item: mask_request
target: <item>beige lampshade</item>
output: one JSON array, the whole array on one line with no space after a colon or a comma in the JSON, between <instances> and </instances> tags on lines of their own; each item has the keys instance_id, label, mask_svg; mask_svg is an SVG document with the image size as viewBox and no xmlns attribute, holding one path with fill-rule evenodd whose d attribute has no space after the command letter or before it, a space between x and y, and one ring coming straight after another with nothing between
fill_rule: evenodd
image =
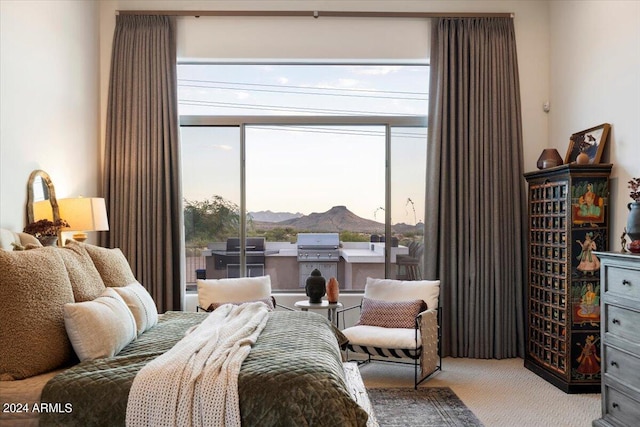
<instances>
[{"instance_id":1,"label":"beige lampshade","mask_svg":"<svg viewBox=\"0 0 640 427\"><path fill-rule=\"evenodd\" d=\"M109 230L105 201L103 198L86 198L80 197L78 198L70 198L58 200L60 218L66 220L70 227L64 231L75 231L80 232L74 235L74 239L78 240L82 240L86 239L86 231L105 231Z\"/></svg>"},{"instance_id":2,"label":"beige lampshade","mask_svg":"<svg viewBox=\"0 0 640 427\"><path fill-rule=\"evenodd\" d=\"M33 203L33 215L34 221L38 221L44 219L48 220L53 221L53 211L51 206L51 202L48 200L42 200Z\"/></svg>"}]
</instances>

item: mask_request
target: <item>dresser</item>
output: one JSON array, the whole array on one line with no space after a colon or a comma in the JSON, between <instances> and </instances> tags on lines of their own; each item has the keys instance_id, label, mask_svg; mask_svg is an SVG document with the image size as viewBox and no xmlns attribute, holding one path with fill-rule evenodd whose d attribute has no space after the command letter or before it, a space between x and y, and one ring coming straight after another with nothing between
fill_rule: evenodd
<instances>
[{"instance_id":1,"label":"dresser","mask_svg":"<svg viewBox=\"0 0 640 427\"><path fill-rule=\"evenodd\" d=\"M601 258L601 311L602 315L601 322L602 410L602 418L594 421L592 425L604 427L638 426L640 422L640 255L608 252L596 254Z\"/></svg>"},{"instance_id":2,"label":"dresser","mask_svg":"<svg viewBox=\"0 0 640 427\"><path fill-rule=\"evenodd\" d=\"M569 164L525 174L528 184L528 251L526 341L525 366L566 393L599 392L601 387L600 344L600 261L594 251L608 251L609 231L609 184L610 164L588 165Z\"/></svg>"}]
</instances>

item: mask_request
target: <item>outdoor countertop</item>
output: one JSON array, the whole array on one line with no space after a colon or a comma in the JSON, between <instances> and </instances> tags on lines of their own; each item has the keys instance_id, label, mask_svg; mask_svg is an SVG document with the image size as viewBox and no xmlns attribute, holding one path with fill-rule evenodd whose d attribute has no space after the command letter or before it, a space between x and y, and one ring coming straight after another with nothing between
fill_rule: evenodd
<instances>
[{"instance_id":1,"label":"outdoor countertop","mask_svg":"<svg viewBox=\"0 0 640 427\"><path fill-rule=\"evenodd\" d=\"M348 263L384 263L384 246L378 243L374 245L374 250L363 248L340 248L340 256ZM268 257L297 257L297 249L286 248L288 249L270 250L266 251L265 256ZM408 248L404 246L399 247L393 247L391 253L391 262L395 264L396 254L408 254ZM202 250L202 256L210 256L216 251L206 250Z\"/></svg>"}]
</instances>

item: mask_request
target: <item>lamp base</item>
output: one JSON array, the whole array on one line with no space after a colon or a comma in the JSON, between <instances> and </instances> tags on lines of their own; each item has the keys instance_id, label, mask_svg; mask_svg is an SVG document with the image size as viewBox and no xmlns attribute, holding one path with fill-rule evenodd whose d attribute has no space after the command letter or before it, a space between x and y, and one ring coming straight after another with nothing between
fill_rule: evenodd
<instances>
[{"instance_id":1,"label":"lamp base","mask_svg":"<svg viewBox=\"0 0 640 427\"><path fill-rule=\"evenodd\" d=\"M72 235L73 239L79 242L84 242L87 238L88 237L87 233L81 232L79 232Z\"/></svg>"}]
</instances>

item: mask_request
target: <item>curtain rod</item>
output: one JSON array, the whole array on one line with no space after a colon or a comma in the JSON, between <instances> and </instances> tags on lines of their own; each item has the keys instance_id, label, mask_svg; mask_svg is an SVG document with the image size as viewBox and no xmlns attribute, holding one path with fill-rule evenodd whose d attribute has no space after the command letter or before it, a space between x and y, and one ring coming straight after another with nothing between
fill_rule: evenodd
<instances>
[{"instance_id":1,"label":"curtain rod","mask_svg":"<svg viewBox=\"0 0 640 427\"><path fill-rule=\"evenodd\" d=\"M157 15L180 16L192 16L196 17L205 16L240 17L311 17L315 18L324 17L346 17L379 18L465 18L488 17L514 17L514 13L450 13L428 12L373 12L351 11L266 11L257 10L253 11L247 10L243 11L233 10L206 10L198 11L176 10L118 10L117 13L121 15Z\"/></svg>"}]
</instances>

